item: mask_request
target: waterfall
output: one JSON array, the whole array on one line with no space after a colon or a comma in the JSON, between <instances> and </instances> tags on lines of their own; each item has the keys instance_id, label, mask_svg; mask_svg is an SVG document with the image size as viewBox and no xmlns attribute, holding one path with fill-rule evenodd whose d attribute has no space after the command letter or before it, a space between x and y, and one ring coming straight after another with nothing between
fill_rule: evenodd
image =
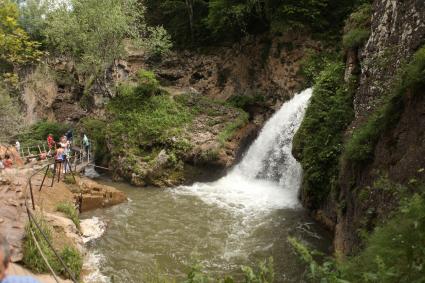
<instances>
[{"instance_id":1,"label":"waterfall","mask_svg":"<svg viewBox=\"0 0 425 283\"><path fill-rule=\"evenodd\" d=\"M258 137L250 147L239 164L224 177L214 182L208 183L196 183L191 186L183 186L175 190L175 193L195 195L201 198L205 203L250 214L255 212L281 208L293 208L298 206L298 192L301 182L302 169L300 165L291 154L293 137L301 123L312 92L310 88L296 95L290 100L283 104L281 108L266 122Z\"/></svg>"}]
</instances>

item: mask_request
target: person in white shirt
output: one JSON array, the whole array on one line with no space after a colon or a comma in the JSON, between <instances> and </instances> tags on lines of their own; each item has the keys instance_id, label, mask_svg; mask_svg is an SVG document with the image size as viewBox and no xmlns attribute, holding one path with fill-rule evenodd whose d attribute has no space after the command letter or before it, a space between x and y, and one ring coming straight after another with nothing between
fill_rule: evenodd
<instances>
[{"instance_id":1,"label":"person in white shirt","mask_svg":"<svg viewBox=\"0 0 425 283\"><path fill-rule=\"evenodd\" d=\"M16 140L15 147L18 153L20 153L20 143L21 142L17 141Z\"/></svg>"}]
</instances>

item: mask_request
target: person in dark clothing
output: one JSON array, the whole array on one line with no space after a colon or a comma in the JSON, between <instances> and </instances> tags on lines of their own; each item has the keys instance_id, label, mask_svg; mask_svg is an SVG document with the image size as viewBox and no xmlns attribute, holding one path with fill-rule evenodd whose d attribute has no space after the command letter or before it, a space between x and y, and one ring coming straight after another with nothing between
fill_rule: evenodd
<instances>
[{"instance_id":1,"label":"person in dark clothing","mask_svg":"<svg viewBox=\"0 0 425 283\"><path fill-rule=\"evenodd\" d=\"M73 133L72 129L69 129L66 133L65 135L67 139L70 143L72 143L73 137Z\"/></svg>"}]
</instances>

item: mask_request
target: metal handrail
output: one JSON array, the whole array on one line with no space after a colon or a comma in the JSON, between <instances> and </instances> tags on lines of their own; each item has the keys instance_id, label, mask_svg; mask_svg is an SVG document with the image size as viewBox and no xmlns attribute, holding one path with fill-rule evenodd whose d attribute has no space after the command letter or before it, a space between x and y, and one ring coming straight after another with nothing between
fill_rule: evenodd
<instances>
[{"instance_id":1,"label":"metal handrail","mask_svg":"<svg viewBox=\"0 0 425 283\"><path fill-rule=\"evenodd\" d=\"M27 184L25 188L25 197L24 201L31 229L35 226L47 243L49 248L51 249L63 267L66 272L74 283L78 283L75 276L69 269L60 256L54 248L45 234L40 227L40 226L35 219L34 215L31 213L28 202L28 194L27 190L30 189L30 192L32 204L32 209L35 210L35 204L33 194L32 182L32 178L38 174L42 171L47 168L47 171L50 166L55 163L49 163L39 169L28 178ZM43 259L50 270L56 282L58 283L60 282L43 253L32 229L31 233L36 244L37 248L42 256ZM43 185L42 183L40 189Z\"/></svg>"}]
</instances>

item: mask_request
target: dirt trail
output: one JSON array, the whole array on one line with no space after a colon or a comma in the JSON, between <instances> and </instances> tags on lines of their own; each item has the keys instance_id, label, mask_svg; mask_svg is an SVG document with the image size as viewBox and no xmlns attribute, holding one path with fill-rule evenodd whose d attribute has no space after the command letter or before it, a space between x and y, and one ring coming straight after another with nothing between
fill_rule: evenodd
<instances>
[{"instance_id":1,"label":"dirt trail","mask_svg":"<svg viewBox=\"0 0 425 283\"><path fill-rule=\"evenodd\" d=\"M25 209L25 189L27 185L28 177L33 173L35 168L27 167L22 167L4 170L0 175L0 235L5 236L13 248L12 257L12 261L15 262L22 260L22 242L25 234L24 230L27 219L27 215ZM46 178L44 188L39 192L39 187L42 181L43 172L35 176L32 180L34 196L37 211L50 212L55 212L58 203L67 201L72 203L73 199L73 195L63 182L57 183L55 181L53 187L50 187L51 182L51 178ZM31 200L28 193L28 202L31 207Z\"/></svg>"}]
</instances>

